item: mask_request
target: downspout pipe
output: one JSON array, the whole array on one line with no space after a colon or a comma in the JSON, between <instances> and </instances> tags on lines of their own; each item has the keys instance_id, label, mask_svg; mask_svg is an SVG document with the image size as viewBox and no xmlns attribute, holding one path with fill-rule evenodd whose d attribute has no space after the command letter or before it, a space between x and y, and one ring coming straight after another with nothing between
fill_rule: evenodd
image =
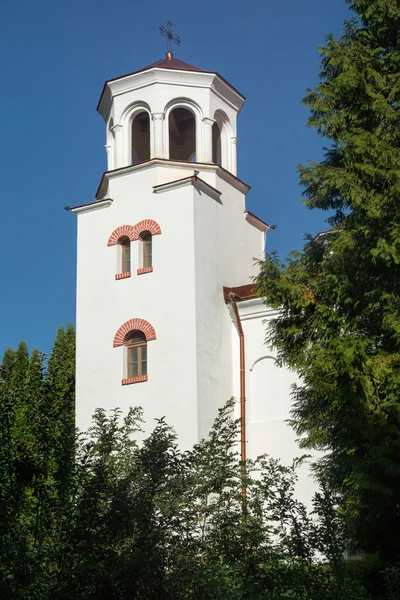
<instances>
[{"instance_id":1,"label":"downspout pipe","mask_svg":"<svg viewBox=\"0 0 400 600\"><path fill-rule=\"evenodd\" d=\"M245 346L244 333L235 296L232 292L229 295L235 317L236 322L239 335L240 347L240 418L241 422L240 439L241 452L242 472L242 494L244 510L245 513L245 504L247 493L247 489L245 481L246 477L246 392L245 369Z\"/></svg>"}]
</instances>

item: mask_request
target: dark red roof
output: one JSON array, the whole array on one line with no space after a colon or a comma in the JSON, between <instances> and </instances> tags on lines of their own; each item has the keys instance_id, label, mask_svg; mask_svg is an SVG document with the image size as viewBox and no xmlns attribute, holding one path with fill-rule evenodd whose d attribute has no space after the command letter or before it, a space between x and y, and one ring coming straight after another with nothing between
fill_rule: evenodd
<instances>
[{"instance_id":1,"label":"dark red roof","mask_svg":"<svg viewBox=\"0 0 400 600\"><path fill-rule=\"evenodd\" d=\"M156 67L161 68L195 71L201 72L203 70L199 68L182 61L173 57L169 59L165 57L165 58L159 60L154 63L143 68L141 71Z\"/></svg>"},{"instance_id":2,"label":"dark red roof","mask_svg":"<svg viewBox=\"0 0 400 600\"><path fill-rule=\"evenodd\" d=\"M236 301L240 301L254 298L256 297L255 293L257 286L254 282L249 284L243 284L245 285L231 287L223 286L223 291L225 302L227 303L231 302L231 294L234 296Z\"/></svg>"}]
</instances>

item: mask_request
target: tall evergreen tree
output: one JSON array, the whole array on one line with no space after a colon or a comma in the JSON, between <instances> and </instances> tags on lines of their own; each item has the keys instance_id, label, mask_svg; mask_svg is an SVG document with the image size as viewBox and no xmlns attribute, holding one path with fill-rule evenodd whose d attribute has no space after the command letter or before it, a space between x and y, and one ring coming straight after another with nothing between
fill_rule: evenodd
<instances>
[{"instance_id":1,"label":"tall evergreen tree","mask_svg":"<svg viewBox=\"0 0 400 600\"><path fill-rule=\"evenodd\" d=\"M33 350L30 357L25 343L21 342L17 350L6 349L0 369L0 593L1 597L20 598L38 597L49 575L47 566L50 549L53 556L60 534L60 527L68 505L64 496L71 496L70 486L71 474L75 462L74 395L75 334L73 327L69 326L66 331L60 328L49 360L37 350ZM31 597L31 589L36 591Z\"/></svg>"},{"instance_id":2,"label":"tall evergreen tree","mask_svg":"<svg viewBox=\"0 0 400 600\"><path fill-rule=\"evenodd\" d=\"M281 309L268 334L268 342L277 347L280 359L302 375L303 385L296 390L293 423L306 446L326 450L326 456L319 463L320 471L333 487L341 492L354 519L353 541L358 549L378 555L381 561L391 563L400 553L400 537L392 533L400 529L400 156L400 4L398 0L348 0L356 14L354 20L347 22L340 40L330 35L321 50L322 66L320 82L313 91L309 90L303 103L312 111L308 124L332 142L322 161L298 167L307 208L330 211L331 232L309 239L303 251L292 253L284 263L275 255L268 256L258 276L259 291L270 305Z\"/></svg>"},{"instance_id":3,"label":"tall evergreen tree","mask_svg":"<svg viewBox=\"0 0 400 600\"><path fill-rule=\"evenodd\" d=\"M53 425L53 435L58 439L53 449L57 458L58 469L56 477L60 487L60 494L67 493L72 467L74 463L75 441L75 328L70 324L66 329L60 327L58 331L54 345L49 358L45 384L46 390L47 405L51 410Z\"/></svg>"}]
</instances>

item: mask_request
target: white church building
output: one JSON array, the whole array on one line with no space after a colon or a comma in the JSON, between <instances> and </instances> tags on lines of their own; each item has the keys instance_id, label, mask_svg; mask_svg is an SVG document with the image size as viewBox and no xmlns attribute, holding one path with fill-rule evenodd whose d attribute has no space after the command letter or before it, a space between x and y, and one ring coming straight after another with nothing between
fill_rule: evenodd
<instances>
[{"instance_id":1,"label":"white church building","mask_svg":"<svg viewBox=\"0 0 400 600\"><path fill-rule=\"evenodd\" d=\"M163 416L176 429L181 447L190 447L207 435L219 408L232 396L238 399L238 413L245 417L242 450L250 458L267 452L287 463L303 453L296 444L296 435L286 423L291 406L290 387L297 379L295 374L276 365L273 350L264 346L266 323L276 314L254 295L253 277L257 271L254 261L263 257L269 225L246 209L246 197L250 187L237 177L237 118L245 100L241 93L216 72L204 71L178 60L169 52L164 59L135 72L105 82L97 108L106 123L107 170L103 175L94 201L71 209L78 217L77 282L77 344L76 411L78 428L86 429L96 408L142 406L148 428L154 427L154 419ZM300 480L300 498L308 503L316 487L304 468Z\"/></svg>"}]
</instances>

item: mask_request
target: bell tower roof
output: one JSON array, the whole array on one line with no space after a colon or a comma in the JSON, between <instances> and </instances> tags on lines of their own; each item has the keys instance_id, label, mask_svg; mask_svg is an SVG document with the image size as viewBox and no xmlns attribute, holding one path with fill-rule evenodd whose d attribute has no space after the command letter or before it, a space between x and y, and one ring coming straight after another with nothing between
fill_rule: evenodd
<instances>
[{"instance_id":1,"label":"bell tower roof","mask_svg":"<svg viewBox=\"0 0 400 600\"><path fill-rule=\"evenodd\" d=\"M100 109L105 92L111 83L116 82L125 78L130 77L155 69L162 69L176 71L194 72L214 75L222 81L240 97L243 103L246 99L240 92L223 77L215 71L211 71L202 69L180 60L173 56L172 52L167 52L165 57L153 63L135 71L107 80L104 84L97 107L97 111L101 113Z\"/></svg>"},{"instance_id":2,"label":"bell tower roof","mask_svg":"<svg viewBox=\"0 0 400 600\"><path fill-rule=\"evenodd\" d=\"M191 65L176 58L171 53L167 53L165 58L161 59L150 65L140 70L145 70L156 67L160 68L173 69L192 71L197 71L201 72L203 70L195 66Z\"/></svg>"}]
</instances>

